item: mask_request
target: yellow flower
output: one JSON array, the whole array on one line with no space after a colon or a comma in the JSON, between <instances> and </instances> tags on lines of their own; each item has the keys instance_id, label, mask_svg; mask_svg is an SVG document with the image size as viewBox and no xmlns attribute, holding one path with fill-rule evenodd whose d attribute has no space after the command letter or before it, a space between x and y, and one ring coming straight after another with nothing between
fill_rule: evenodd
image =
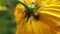
<instances>
[{"instance_id":1,"label":"yellow flower","mask_svg":"<svg viewBox=\"0 0 60 34\"><path fill-rule=\"evenodd\" d=\"M37 10L32 11L33 13L32 15L29 11L30 11L30 9L29 10L27 10L28 13L26 14L26 10L27 9L26 6L23 5L21 3L18 3L15 9L15 12L14 15L15 15L16 23L17 24L17 30L16 30L16 34L60 34L60 28L59 27L60 27L60 1L59 0L34 0L34 7L31 6L31 7L29 7L30 4L32 4L32 0L30 1L30 0L26 0L24 2L28 7L32 9L33 8L36 6L36 7L40 7ZM28 14L30 15L29 19L28 18L26 15L28 15ZM27 21L27 19L29 20ZM36 17L36 16L38 16ZM37 18L37 17L39 17ZM36 14L36 15L35 15Z\"/></svg>"}]
</instances>

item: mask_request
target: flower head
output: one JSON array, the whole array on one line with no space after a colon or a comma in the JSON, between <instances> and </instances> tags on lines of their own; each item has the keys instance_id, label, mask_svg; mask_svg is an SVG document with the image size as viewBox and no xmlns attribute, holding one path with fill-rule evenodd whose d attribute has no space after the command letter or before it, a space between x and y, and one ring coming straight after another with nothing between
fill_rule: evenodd
<instances>
[{"instance_id":1,"label":"flower head","mask_svg":"<svg viewBox=\"0 0 60 34\"><path fill-rule=\"evenodd\" d=\"M15 11L15 15L17 24L17 33L15 34L57 34L55 33L59 32L59 30L60 30L58 26L60 26L60 1L58 0L33 0L35 1L29 0L22 0L25 2L17 4ZM28 18L28 22L27 20ZM33 3L33 4L32 5L32 3ZM18 9L19 9L19 10L18 11Z\"/></svg>"}]
</instances>

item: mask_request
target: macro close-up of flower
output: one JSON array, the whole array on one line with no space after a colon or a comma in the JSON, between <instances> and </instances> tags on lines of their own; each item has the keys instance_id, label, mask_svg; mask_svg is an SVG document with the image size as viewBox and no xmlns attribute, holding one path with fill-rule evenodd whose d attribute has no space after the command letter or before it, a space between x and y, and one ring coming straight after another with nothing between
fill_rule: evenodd
<instances>
[{"instance_id":1,"label":"macro close-up of flower","mask_svg":"<svg viewBox=\"0 0 60 34\"><path fill-rule=\"evenodd\" d=\"M16 34L60 34L60 0L19 0L17 5L16 6L14 16L15 16L16 24Z\"/></svg>"}]
</instances>

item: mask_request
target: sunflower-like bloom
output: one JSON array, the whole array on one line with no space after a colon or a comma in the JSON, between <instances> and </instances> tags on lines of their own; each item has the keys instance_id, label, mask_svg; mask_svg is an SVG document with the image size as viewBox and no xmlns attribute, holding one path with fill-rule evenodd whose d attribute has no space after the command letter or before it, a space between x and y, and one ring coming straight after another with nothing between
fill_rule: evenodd
<instances>
[{"instance_id":1,"label":"sunflower-like bloom","mask_svg":"<svg viewBox=\"0 0 60 34\"><path fill-rule=\"evenodd\" d=\"M31 13L29 12L30 10L28 10L26 11L26 7L20 3L18 3L15 9L15 13L14 14L15 15L15 19L16 19L16 25L17 25L16 34L60 34L60 0L35 0L33 1L34 2L34 6L39 7L38 9L33 11L33 15L32 12ZM24 2L23 3L26 4L28 7L30 4L32 4L32 0L24 0ZM30 16L29 19L28 18L26 15L28 15L29 13ZM26 12L29 12L28 14L26 14ZM29 20L27 21L27 19ZM32 8L31 8L32 9ZM32 11L32 10L31 11ZM30 14L31 14L31 15Z\"/></svg>"}]
</instances>

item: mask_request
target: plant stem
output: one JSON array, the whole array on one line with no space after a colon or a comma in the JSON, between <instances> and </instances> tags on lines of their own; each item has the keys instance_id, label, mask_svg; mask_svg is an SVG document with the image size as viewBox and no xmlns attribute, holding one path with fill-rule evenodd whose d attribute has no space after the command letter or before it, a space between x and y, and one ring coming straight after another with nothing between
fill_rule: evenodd
<instances>
[{"instance_id":1,"label":"plant stem","mask_svg":"<svg viewBox=\"0 0 60 34\"><path fill-rule=\"evenodd\" d=\"M29 11L29 7L27 5L20 1L17 2L21 4L26 8L27 11Z\"/></svg>"}]
</instances>

